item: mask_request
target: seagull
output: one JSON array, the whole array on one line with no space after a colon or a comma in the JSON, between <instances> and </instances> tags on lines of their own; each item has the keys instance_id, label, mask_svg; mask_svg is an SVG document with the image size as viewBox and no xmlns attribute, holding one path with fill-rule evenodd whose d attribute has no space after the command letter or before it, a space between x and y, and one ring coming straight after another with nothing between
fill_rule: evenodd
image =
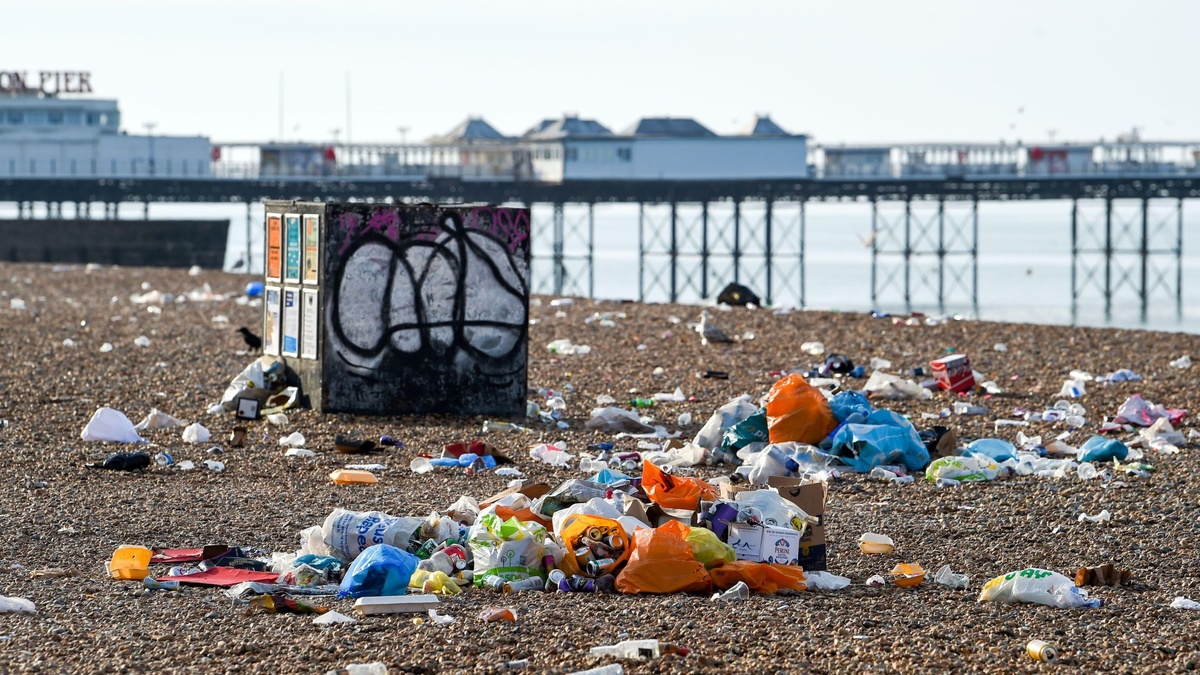
<instances>
[{"instance_id":1,"label":"seagull","mask_svg":"<svg viewBox=\"0 0 1200 675\"><path fill-rule=\"evenodd\" d=\"M260 350L262 346L262 339L245 327L240 327L237 332L241 334L247 346L252 350Z\"/></svg>"},{"instance_id":2,"label":"seagull","mask_svg":"<svg viewBox=\"0 0 1200 675\"><path fill-rule=\"evenodd\" d=\"M700 323L696 327L696 331L702 336L702 344L706 345L710 343L732 343L733 341L726 333L716 326L710 323L712 318L710 313L706 310L701 313Z\"/></svg>"}]
</instances>

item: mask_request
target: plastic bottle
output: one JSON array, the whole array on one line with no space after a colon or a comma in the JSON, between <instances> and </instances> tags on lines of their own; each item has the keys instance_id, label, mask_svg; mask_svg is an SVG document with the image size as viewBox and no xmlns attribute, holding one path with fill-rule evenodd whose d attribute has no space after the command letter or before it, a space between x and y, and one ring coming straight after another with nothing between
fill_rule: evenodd
<instances>
[{"instance_id":1,"label":"plastic bottle","mask_svg":"<svg viewBox=\"0 0 1200 675\"><path fill-rule=\"evenodd\" d=\"M326 675L387 675L388 671L386 664L382 662L374 662L362 664L352 663L343 668L334 669L327 672Z\"/></svg>"},{"instance_id":2,"label":"plastic bottle","mask_svg":"<svg viewBox=\"0 0 1200 675\"><path fill-rule=\"evenodd\" d=\"M1095 466L1089 462L1084 462L1079 464L1077 471L1079 479L1087 481L1087 480L1091 480L1097 476L1098 472Z\"/></svg>"},{"instance_id":3,"label":"plastic bottle","mask_svg":"<svg viewBox=\"0 0 1200 675\"><path fill-rule=\"evenodd\" d=\"M612 645L594 647L590 649L590 655L595 656L640 660L658 658L663 653L673 653L686 654L688 650L669 644L662 644L656 639L648 639L644 640L628 640Z\"/></svg>"},{"instance_id":4,"label":"plastic bottle","mask_svg":"<svg viewBox=\"0 0 1200 675\"><path fill-rule=\"evenodd\" d=\"M568 675L624 675L624 670L622 664L610 664L581 671L576 671Z\"/></svg>"},{"instance_id":5,"label":"plastic bottle","mask_svg":"<svg viewBox=\"0 0 1200 675\"><path fill-rule=\"evenodd\" d=\"M658 403L654 398L636 398L629 401L630 405L636 408L656 407Z\"/></svg>"}]
</instances>

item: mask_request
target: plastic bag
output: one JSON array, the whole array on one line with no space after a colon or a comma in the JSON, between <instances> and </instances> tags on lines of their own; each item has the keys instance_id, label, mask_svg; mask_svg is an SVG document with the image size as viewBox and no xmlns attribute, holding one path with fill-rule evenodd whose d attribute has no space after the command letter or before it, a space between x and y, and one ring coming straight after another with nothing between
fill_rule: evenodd
<instances>
[{"instance_id":1,"label":"plastic bag","mask_svg":"<svg viewBox=\"0 0 1200 675\"><path fill-rule=\"evenodd\" d=\"M736 554L732 547L721 541L713 531L705 528L691 528L686 538L696 559L710 569L715 565L725 562L732 562L736 560Z\"/></svg>"},{"instance_id":2,"label":"plastic bag","mask_svg":"<svg viewBox=\"0 0 1200 675\"><path fill-rule=\"evenodd\" d=\"M721 589L729 588L742 581L753 591L766 594L773 594L782 589L801 591L807 588L803 569L795 566L776 565L745 560L723 563L709 570L710 575L716 588Z\"/></svg>"},{"instance_id":3,"label":"plastic bag","mask_svg":"<svg viewBox=\"0 0 1200 675\"><path fill-rule=\"evenodd\" d=\"M186 443L196 444L209 442L211 436L209 431L204 427L198 423L193 423L185 428L182 434L182 440Z\"/></svg>"},{"instance_id":4,"label":"plastic bag","mask_svg":"<svg viewBox=\"0 0 1200 675\"><path fill-rule=\"evenodd\" d=\"M666 473L648 461L643 461L642 487L650 500L663 508L673 508L697 510L701 499L710 500L716 498L717 492L711 485L699 479L675 476Z\"/></svg>"},{"instance_id":5,"label":"plastic bag","mask_svg":"<svg viewBox=\"0 0 1200 675\"><path fill-rule=\"evenodd\" d=\"M985 455L974 455L969 457L949 456L936 459L925 470L926 479L930 481L936 481L940 479L947 479L959 481L989 481L995 479L1000 471L1000 466Z\"/></svg>"},{"instance_id":6,"label":"plastic bag","mask_svg":"<svg viewBox=\"0 0 1200 675\"><path fill-rule=\"evenodd\" d=\"M877 465L900 463L913 472L922 469L930 462L929 454L912 424L898 414L888 410L876 410L870 414L865 424L846 424L833 436L832 449L844 463L865 474Z\"/></svg>"},{"instance_id":7,"label":"plastic bag","mask_svg":"<svg viewBox=\"0 0 1200 675\"><path fill-rule=\"evenodd\" d=\"M138 435L131 421L121 412L108 407L100 407L94 414L81 433L82 441L102 441L124 443L142 443L147 441Z\"/></svg>"},{"instance_id":8,"label":"plastic bag","mask_svg":"<svg viewBox=\"0 0 1200 675\"><path fill-rule=\"evenodd\" d=\"M314 548L309 549L315 553L327 553L344 561L354 560L367 548L377 544L385 544L405 549L412 534L425 520L421 518L399 518L380 512L354 512L336 508L326 519L321 529L323 541L326 551L318 551Z\"/></svg>"},{"instance_id":9,"label":"plastic bag","mask_svg":"<svg viewBox=\"0 0 1200 675\"><path fill-rule=\"evenodd\" d=\"M835 395L829 402L830 409L839 423L848 421L855 422L865 421L873 410L867 399L862 393L854 391L842 391Z\"/></svg>"},{"instance_id":10,"label":"plastic bag","mask_svg":"<svg viewBox=\"0 0 1200 675\"><path fill-rule=\"evenodd\" d=\"M974 441L967 446L967 450L971 453L985 456L996 462L1002 462L1016 458L1016 447L1010 442L1002 439L994 438L982 438Z\"/></svg>"},{"instance_id":11,"label":"plastic bag","mask_svg":"<svg viewBox=\"0 0 1200 675\"><path fill-rule=\"evenodd\" d=\"M759 518L762 525L795 529L801 532L805 532L812 517L795 504L783 498L775 488L755 490L745 490L737 493L735 501L740 511L748 510Z\"/></svg>"},{"instance_id":12,"label":"plastic bag","mask_svg":"<svg viewBox=\"0 0 1200 675\"><path fill-rule=\"evenodd\" d=\"M806 382L801 374L794 373L777 381L772 387L766 398L766 411L770 443L779 443L793 441L817 445L837 427L837 422L823 394Z\"/></svg>"},{"instance_id":13,"label":"plastic bag","mask_svg":"<svg viewBox=\"0 0 1200 675\"><path fill-rule=\"evenodd\" d=\"M916 383L876 369L864 385L862 391L877 397L892 400L924 400L933 398L932 392Z\"/></svg>"},{"instance_id":14,"label":"plastic bag","mask_svg":"<svg viewBox=\"0 0 1200 675\"><path fill-rule=\"evenodd\" d=\"M624 569L616 578L616 589L625 594L650 593L665 594L683 592L710 593L712 588L712 580L702 563L696 559L686 538L690 528L677 521L671 521L655 529L644 528L635 532L632 553Z\"/></svg>"},{"instance_id":15,"label":"plastic bag","mask_svg":"<svg viewBox=\"0 0 1200 675\"><path fill-rule=\"evenodd\" d=\"M1076 587L1073 580L1055 572L1036 568L1029 568L994 578L985 584L977 601L1012 602L1032 603L1063 608L1087 607L1092 608L1103 606L1100 599L1089 599L1087 592Z\"/></svg>"},{"instance_id":16,"label":"plastic bag","mask_svg":"<svg viewBox=\"0 0 1200 675\"><path fill-rule=\"evenodd\" d=\"M565 552L557 567L568 576L582 576L593 578L608 574L615 574L629 557L632 549L628 544L629 540L622 525L616 520L594 515L580 514L566 517L560 523L556 523L555 533L565 547ZM589 573L585 562L579 560L575 553L576 547L581 546L580 538L586 538L602 543L615 551L612 563L607 565L596 573Z\"/></svg>"},{"instance_id":17,"label":"plastic bag","mask_svg":"<svg viewBox=\"0 0 1200 675\"><path fill-rule=\"evenodd\" d=\"M497 516L492 506L482 512L474 525L469 529L468 540L474 559L474 584L482 587L488 579L497 577L507 580L517 580L533 577L544 577L544 565L542 559L547 532L545 527L537 523L520 521L513 518L502 520Z\"/></svg>"},{"instance_id":18,"label":"plastic bag","mask_svg":"<svg viewBox=\"0 0 1200 675\"><path fill-rule=\"evenodd\" d=\"M162 412L156 408L152 408L151 412L137 425L133 428L137 431L156 430L176 428L184 425L184 422L168 414Z\"/></svg>"},{"instance_id":19,"label":"plastic bag","mask_svg":"<svg viewBox=\"0 0 1200 675\"><path fill-rule=\"evenodd\" d=\"M716 448L722 439L722 435L728 428L754 414L758 410L749 400L749 395L744 394L741 396L733 399L717 409L697 434L693 441L696 445L710 451Z\"/></svg>"},{"instance_id":20,"label":"plastic bag","mask_svg":"<svg viewBox=\"0 0 1200 675\"><path fill-rule=\"evenodd\" d=\"M1115 439L1110 439L1100 436L1091 436L1079 449L1079 462L1109 462L1113 459L1124 461L1129 453L1129 448L1123 443Z\"/></svg>"},{"instance_id":21,"label":"plastic bag","mask_svg":"<svg viewBox=\"0 0 1200 675\"><path fill-rule=\"evenodd\" d=\"M350 597L355 598L367 596L400 595L405 594L411 577L416 570L419 560L416 556L398 548L385 544L379 544L368 548L354 560L347 571L340 586L338 597Z\"/></svg>"},{"instance_id":22,"label":"plastic bag","mask_svg":"<svg viewBox=\"0 0 1200 675\"><path fill-rule=\"evenodd\" d=\"M760 442L769 442L769 435L765 408L728 428L723 435L720 447L724 450L735 452L751 443Z\"/></svg>"}]
</instances>

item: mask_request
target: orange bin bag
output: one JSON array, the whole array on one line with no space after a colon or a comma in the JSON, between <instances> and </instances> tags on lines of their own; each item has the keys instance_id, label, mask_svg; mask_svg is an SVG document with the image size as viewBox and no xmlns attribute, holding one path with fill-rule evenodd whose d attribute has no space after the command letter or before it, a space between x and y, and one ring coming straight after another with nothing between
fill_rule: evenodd
<instances>
[{"instance_id":1,"label":"orange bin bag","mask_svg":"<svg viewBox=\"0 0 1200 675\"><path fill-rule=\"evenodd\" d=\"M770 443L796 442L817 445L837 427L837 420L823 394L805 381L801 374L793 373L777 381L769 391L766 401L766 410L769 439Z\"/></svg>"},{"instance_id":2,"label":"orange bin bag","mask_svg":"<svg viewBox=\"0 0 1200 675\"><path fill-rule=\"evenodd\" d=\"M633 551L624 569L616 578L616 589L625 594L649 593L666 594L680 592L693 592L706 593L711 591L712 580L702 563L697 561L686 538L690 528L677 521L671 521L657 528L637 529L634 534Z\"/></svg>"},{"instance_id":3,"label":"orange bin bag","mask_svg":"<svg viewBox=\"0 0 1200 675\"><path fill-rule=\"evenodd\" d=\"M495 505L496 516L503 522L515 517L518 521L527 522L534 522L543 526L549 531L552 527L551 520L534 513L531 508L527 507L517 510L505 506Z\"/></svg>"},{"instance_id":4,"label":"orange bin bag","mask_svg":"<svg viewBox=\"0 0 1200 675\"><path fill-rule=\"evenodd\" d=\"M716 489L704 481L692 478L669 475L648 460L643 462L642 487L651 501L663 508L698 510L700 499L711 500L716 499L717 495Z\"/></svg>"},{"instance_id":5,"label":"orange bin bag","mask_svg":"<svg viewBox=\"0 0 1200 675\"><path fill-rule=\"evenodd\" d=\"M557 567L567 575L578 575L591 578L608 574L615 574L628 559L632 550L623 527L616 520L589 514L576 514L568 517L563 521L557 534L562 541L565 549L564 555ZM601 569L598 574L587 573L586 562L578 561L574 550L587 545L579 540L583 538L598 542L615 552L611 559L615 561Z\"/></svg>"},{"instance_id":6,"label":"orange bin bag","mask_svg":"<svg viewBox=\"0 0 1200 675\"><path fill-rule=\"evenodd\" d=\"M803 568L795 566L776 565L745 560L722 563L708 571L717 589L724 590L730 588L743 580L752 591L772 595L782 589L801 591L807 588Z\"/></svg>"}]
</instances>

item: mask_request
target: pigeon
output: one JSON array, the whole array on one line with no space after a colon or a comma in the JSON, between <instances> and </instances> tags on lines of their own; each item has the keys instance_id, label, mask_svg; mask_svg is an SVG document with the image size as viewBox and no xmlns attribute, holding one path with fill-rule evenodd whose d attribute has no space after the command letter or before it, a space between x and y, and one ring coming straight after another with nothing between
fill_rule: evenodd
<instances>
[{"instance_id":1,"label":"pigeon","mask_svg":"<svg viewBox=\"0 0 1200 675\"><path fill-rule=\"evenodd\" d=\"M262 339L251 332L245 327L240 327L237 332L241 334L247 346L252 350L260 350L262 346Z\"/></svg>"},{"instance_id":2,"label":"pigeon","mask_svg":"<svg viewBox=\"0 0 1200 675\"><path fill-rule=\"evenodd\" d=\"M712 317L708 311L703 311L701 315L700 322L696 327L697 332L701 334L703 346L712 343L732 343L733 341L726 333L716 326L710 323Z\"/></svg>"}]
</instances>

